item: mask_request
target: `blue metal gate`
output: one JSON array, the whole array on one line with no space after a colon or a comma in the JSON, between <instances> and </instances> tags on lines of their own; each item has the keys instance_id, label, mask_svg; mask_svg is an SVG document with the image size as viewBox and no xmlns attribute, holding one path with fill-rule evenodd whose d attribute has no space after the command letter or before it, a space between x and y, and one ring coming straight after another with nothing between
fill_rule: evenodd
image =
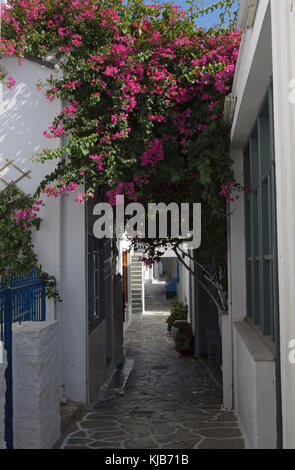
<instances>
[{"instance_id":1,"label":"blue metal gate","mask_svg":"<svg viewBox=\"0 0 295 470\"><path fill-rule=\"evenodd\" d=\"M0 276L0 340L4 342L4 347L6 351L8 364L5 375L6 379L5 416L5 437L7 448L13 448L13 426L12 365L12 325L14 322L31 321L45 321L45 308L46 302L45 285L42 279L40 270L36 269L28 273L12 275L8 277Z\"/></svg>"}]
</instances>

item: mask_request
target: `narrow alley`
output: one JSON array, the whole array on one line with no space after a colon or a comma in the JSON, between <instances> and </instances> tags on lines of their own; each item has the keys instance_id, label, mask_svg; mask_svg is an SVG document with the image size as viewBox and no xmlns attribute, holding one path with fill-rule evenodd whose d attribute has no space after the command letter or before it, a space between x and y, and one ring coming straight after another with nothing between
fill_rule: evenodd
<instances>
[{"instance_id":1,"label":"narrow alley","mask_svg":"<svg viewBox=\"0 0 295 470\"><path fill-rule=\"evenodd\" d=\"M61 448L68 449L108 449L236 449L244 446L237 420L233 413L222 410L222 392L200 361L192 356L182 357L176 353L172 337L167 335L166 320L168 314L154 311L135 319L127 330L125 338L126 356L134 359L134 369L131 373L123 394L113 394L107 400L97 402L73 428L71 432L64 438Z\"/></svg>"}]
</instances>

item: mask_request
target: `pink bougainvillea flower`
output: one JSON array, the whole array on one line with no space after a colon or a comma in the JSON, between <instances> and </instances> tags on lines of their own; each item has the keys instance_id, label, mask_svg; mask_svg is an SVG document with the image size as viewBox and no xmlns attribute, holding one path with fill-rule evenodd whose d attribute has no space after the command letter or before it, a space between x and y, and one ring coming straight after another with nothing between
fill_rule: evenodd
<instances>
[{"instance_id":1,"label":"pink bougainvillea flower","mask_svg":"<svg viewBox=\"0 0 295 470\"><path fill-rule=\"evenodd\" d=\"M81 203L81 204L84 203L84 198L83 193L79 192L78 191L78 195L75 199L75 201Z\"/></svg>"},{"instance_id":2,"label":"pink bougainvillea flower","mask_svg":"<svg viewBox=\"0 0 295 470\"><path fill-rule=\"evenodd\" d=\"M154 139L154 140L150 142L148 148L140 157L142 166L146 166L148 165L155 166L158 161L164 160L164 155L163 146L161 140L157 139Z\"/></svg>"},{"instance_id":3,"label":"pink bougainvillea flower","mask_svg":"<svg viewBox=\"0 0 295 470\"><path fill-rule=\"evenodd\" d=\"M16 82L11 76L9 77L8 78L7 88L12 88L12 86L15 86Z\"/></svg>"}]
</instances>

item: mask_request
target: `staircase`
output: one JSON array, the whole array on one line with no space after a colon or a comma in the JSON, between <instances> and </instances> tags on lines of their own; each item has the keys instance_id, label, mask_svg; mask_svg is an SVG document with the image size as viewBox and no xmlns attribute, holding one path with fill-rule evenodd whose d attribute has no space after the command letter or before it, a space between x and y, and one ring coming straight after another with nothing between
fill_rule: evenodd
<instances>
[{"instance_id":1,"label":"staircase","mask_svg":"<svg viewBox=\"0 0 295 470\"><path fill-rule=\"evenodd\" d=\"M141 253L136 252L136 254L132 255L131 260L131 286L132 308L132 314L140 314L143 312L142 295L142 266L142 262L138 259L142 257Z\"/></svg>"}]
</instances>

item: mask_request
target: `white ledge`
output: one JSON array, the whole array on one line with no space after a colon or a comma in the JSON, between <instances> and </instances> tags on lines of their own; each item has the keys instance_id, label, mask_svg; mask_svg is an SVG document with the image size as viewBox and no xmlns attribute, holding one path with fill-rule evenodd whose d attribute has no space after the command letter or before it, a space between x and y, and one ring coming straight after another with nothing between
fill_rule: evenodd
<instances>
[{"instance_id":1,"label":"white ledge","mask_svg":"<svg viewBox=\"0 0 295 470\"><path fill-rule=\"evenodd\" d=\"M247 322L243 321L244 322L235 322L234 326L236 330L252 358L256 362L265 362L274 361L275 357L273 353L266 345L259 335L255 331Z\"/></svg>"}]
</instances>

